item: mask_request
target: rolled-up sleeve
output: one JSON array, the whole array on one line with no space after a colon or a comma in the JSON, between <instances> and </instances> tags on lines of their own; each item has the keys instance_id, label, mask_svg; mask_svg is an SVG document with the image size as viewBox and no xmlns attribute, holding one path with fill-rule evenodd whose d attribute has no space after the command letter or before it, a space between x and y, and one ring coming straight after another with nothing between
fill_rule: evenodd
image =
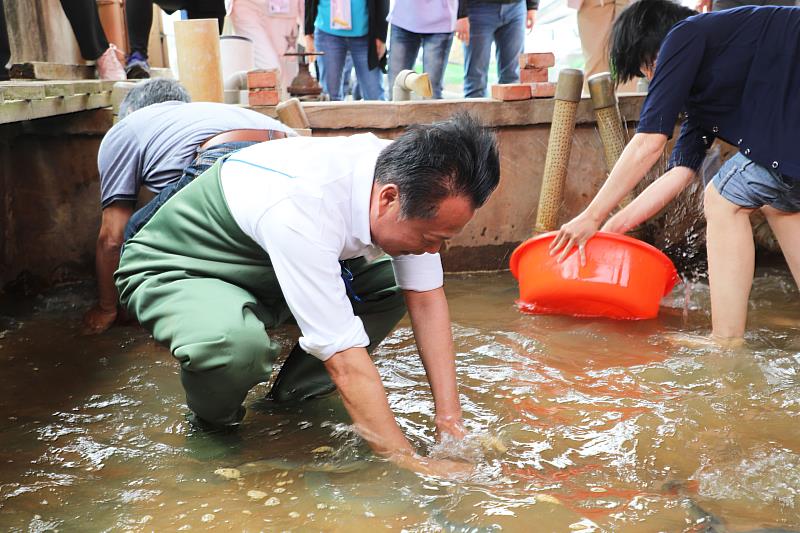
<instances>
[{"instance_id":1,"label":"rolled-up sleeve","mask_svg":"<svg viewBox=\"0 0 800 533\"><path fill-rule=\"evenodd\" d=\"M701 167L707 151L713 142L715 137L712 133L708 132L692 121L690 116L682 125L680 135L673 150L669 160L668 169L678 166L687 167L697 171Z\"/></svg>"},{"instance_id":2,"label":"rolled-up sleeve","mask_svg":"<svg viewBox=\"0 0 800 533\"><path fill-rule=\"evenodd\" d=\"M392 262L396 280L401 289L423 292L435 289L443 286L443 272L440 254L425 254L417 255L406 255L393 257Z\"/></svg>"},{"instance_id":3,"label":"rolled-up sleeve","mask_svg":"<svg viewBox=\"0 0 800 533\"><path fill-rule=\"evenodd\" d=\"M369 340L361 320L355 316L342 279L336 248L313 237L313 231L304 231L303 224L312 229L315 225L310 221L304 221L291 202L285 201L269 209L258 222L254 238L268 253L285 299L301 330L300 345L303 350L324 361L339 352L350 348L368 346Z\"/></svg>"}]
</instances>

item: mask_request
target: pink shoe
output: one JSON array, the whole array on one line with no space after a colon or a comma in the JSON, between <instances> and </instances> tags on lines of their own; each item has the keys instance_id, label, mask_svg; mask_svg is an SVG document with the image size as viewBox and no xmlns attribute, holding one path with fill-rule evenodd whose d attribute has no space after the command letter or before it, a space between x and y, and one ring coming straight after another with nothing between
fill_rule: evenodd
<instances>
[{"instance_id":1,"label":"pink shoe","mask_svg":"<svg viewBox=\"0 0 800 533\"><path fill-rule=\"evenodd\" d=\"M110 44L108 49L96 60L96 68L98 76L101 80L109 80L118 81L127 79L124 67L117 54L118 50L114 44Z\"/></svg>"}]
</instances>

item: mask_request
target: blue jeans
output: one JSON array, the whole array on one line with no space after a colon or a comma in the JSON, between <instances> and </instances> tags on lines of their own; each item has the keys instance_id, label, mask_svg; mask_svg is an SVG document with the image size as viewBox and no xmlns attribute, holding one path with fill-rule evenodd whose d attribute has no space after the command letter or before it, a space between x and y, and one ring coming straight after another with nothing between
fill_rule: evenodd
<instances>
[{"instance_id":1,"label":"blue jeans","mask_svg":"<svg viewBox=\"0 0 800 533\"><path fill-rule=\"evenodd\" d=\"M390 35L389 60L389 68L388 72L389 80L387 99L391 99L395 79L400 72L405 69L413 69L421 46L423 51L423 71L429 75L433 91L433 98L442 99L443 78L453 39L453 33L433 33L427 34L411 32L392 24Z\"/></svg>"},{"instance_id":2,"label":"blue jeans","mask_svg":"<svg viewBox=\"0 0 800 533\"><path fill-rule=\"evenodd\" d=\"M465 62L464 93L466 98L487 97L488 68L490 61L492 42L496 44L496 56L499 84L519 82L519 55L524 51L525 24L527 13L525 0L520 0L512 4L498 4L480 3L467 5L470 28L469 44L465 46Z\"/></svg>"},{"instance_id":3,"label":"blue jeans","mask_svg":"<svg viewBox=\"0 0 800 533\"><path fill-rule=\"evenodd\" d=\"M369 46L368 37L343 37L332 35L316 28L314 36L316 49L325 53L324 60L323 76L325 80L324 85L332 101L339 101L343 99L343 75L347 52L351 54L358 84L364 100L384 100L383 87L383 73L380 68L370 70L368 66L368 58Z\"/></svg>"},{"instance_id":4,"label":"blue jeans","mask_svg":"<svg viewBox=\"0 0 800 533\"><path fill-rule=\"evenodd\" d=\"M224 143L199 152L195 159L185 170L181 178L167 185L154 197L132 215L125 228L124 237L124 243L140 230L171 197L201 174L210 168L219 158L256 143L248 141L243 142L236 142Z\"/></svg>"},{"instance_id":5,"label":"blue jeans","mask_svg":"<svg viewBox=\"0 0 800 533\"><path fill-rule=\"evenodd\" d=\"M759 165L740 153L738 153L725 162L713 179L714 186L719 194L727 200L738 206L746 208L758 208L767 205L784 212L795 213L800 212L800 185L785 177L773 170Z\"/></svg>"}]
</instances>

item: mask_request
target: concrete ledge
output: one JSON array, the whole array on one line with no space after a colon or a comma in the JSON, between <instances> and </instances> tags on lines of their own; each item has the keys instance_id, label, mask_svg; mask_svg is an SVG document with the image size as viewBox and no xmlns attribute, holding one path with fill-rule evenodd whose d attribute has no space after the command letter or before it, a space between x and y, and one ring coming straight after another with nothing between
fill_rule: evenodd
<instances>
[{"instance_id":1,"label":"concrete ledge","mask_svg":"<svg viewBox=\"0 0 800 533\"><path fill-rule=\"evenodd\" d=\"M83 80L81 81L47 81L25 82L16 81L0 83L0 124L5 124L61 115L111 106L112 83L100 80Z\"/></svg>"},{"instance_id":2,"label":"concrete ledge","mask_svg":"<svg viewBox=\"0 0 800 533\"><path fill-rule=\"evenodd\" d=\"M521 101L502 102L488 98L476 99L458 99L394 102L305 102L303 107L310 120L312 129L363 129L367 130L400 128L419 123L427 123L448 118L457 111L467 111L475 115L486 125L492 127L537 125L550 123L553 115L554 99L536 99ZM626 121L638 121L640 109L646 94L627 94L620 97L620 111ZM591 101L587 97L580 102L577 115L577 124L595 122Z\"/></svg>"}]
</instances>

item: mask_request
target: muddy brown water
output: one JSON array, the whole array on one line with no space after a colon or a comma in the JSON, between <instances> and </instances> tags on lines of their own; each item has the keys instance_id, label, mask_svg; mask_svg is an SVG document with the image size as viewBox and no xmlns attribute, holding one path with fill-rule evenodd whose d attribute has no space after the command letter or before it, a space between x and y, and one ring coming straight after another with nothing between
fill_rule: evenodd
<instances>
[{"instance_id":1,"label":"muddy brown water","mask_svg":"<svg viewBox=\"0 0 800 533\"><path fill-rule=\"evenodd\" d=\"M405 432L422 452L469 457L478 464L475 477L461 483L421 477L374 458L353 432L336 396L292 408L278 408L262 400L267 385L252 390L244 425L236 435L211 436L193 431L184 418L186 409L176 366L168 352L137 326L117 327L101 337L78 337L75 325L91 291L87 285L65 286L37 299L0 309L0 529L12 531L382 531L704 531L714 515L730 532L765 527L800 528L800 301L791 279L783 270L759 270L752 294L748 349L733 351L682 347L667 340L674 332L703 333L709 328L708 290L706 285L679 286L663 303L659 319L639 323L523 315L515 309L516 285L509 273L448 277L447 284L458 354L458 370L466 424L475 437L459 449L434 445L432 401L407 320L389 337L376 355L392 408ZM504 445L488 451L476 443L496 435ZM223 479L215 470L240 467L240 479ZM278 334L287 349L297 332L287 328Z\"/></svg>"}]
</instances>

